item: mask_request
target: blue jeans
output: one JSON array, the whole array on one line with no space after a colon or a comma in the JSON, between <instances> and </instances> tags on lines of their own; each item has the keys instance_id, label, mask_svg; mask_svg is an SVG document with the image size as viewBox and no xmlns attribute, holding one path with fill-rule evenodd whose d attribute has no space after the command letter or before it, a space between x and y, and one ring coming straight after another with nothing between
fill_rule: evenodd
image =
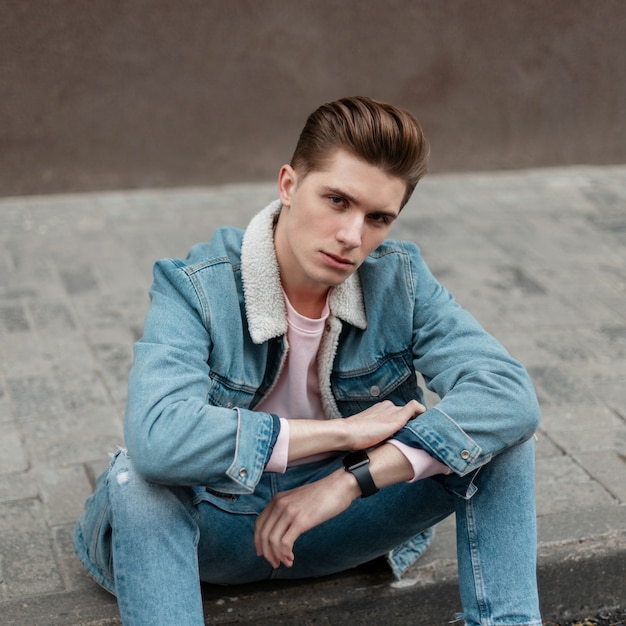
<instances>
[{"instance_id":1,"label":"blue jeans","mask_svg":"<svg viewBox=\"0 0 626 626\"><path fill-rule=\"evenodd\" d=\"M252 537L256 518L274 494L321 478L341 466L340 459L291 468L284 474L265 473L254 494L233 497L197 488L164 486L146 482L135 470L127 455L120 451L115 456L108 471L99 478L98 485L74 531L74 542L79 556L96 581L116 595L125 626L153 624L204 625L200 581L221 584L237 584L261 580L304 578L325 575L350 568L385 554L455 512L456 516L459 581L465 623L472 626L518 625L541 626L536 585L536 536L534 494L534 447L532 439L502 453L472 475L462 478L454 475L389 486L370 498L356 500L345 512L302 535L296 542L294 567L273 569L263 558L256 555Z\"/></svg>"}]
</instances>

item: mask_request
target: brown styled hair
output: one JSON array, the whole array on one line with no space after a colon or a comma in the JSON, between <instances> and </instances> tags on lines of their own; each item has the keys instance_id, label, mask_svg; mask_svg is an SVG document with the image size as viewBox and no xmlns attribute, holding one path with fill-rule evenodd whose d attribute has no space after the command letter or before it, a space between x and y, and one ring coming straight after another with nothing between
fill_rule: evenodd
<instances>
[{"instance_id":1,"label":"brown styled hair","mask_svg":"<svg viewBox=\"0 0 626 626\"><path fill-rule=\"evenodd\" d=\"M367 97L357 96L342 99L322 105L309 116L301 133L290 164L296 170L304 176L313 171L322 171L335 150L343 149L388 173L405 181L407 188L402 207L408 202L419 180L426 172L430 150L429 144L418 121L412 114L387 103L379 102Z\"/></svg>"}]
</instances>

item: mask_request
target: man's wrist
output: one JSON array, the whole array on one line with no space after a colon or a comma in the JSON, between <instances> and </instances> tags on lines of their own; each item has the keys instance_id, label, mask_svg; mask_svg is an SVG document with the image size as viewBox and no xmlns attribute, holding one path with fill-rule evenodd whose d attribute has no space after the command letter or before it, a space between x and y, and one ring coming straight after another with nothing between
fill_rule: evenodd
<instances>
[{"instance_id":1,"label":"man's wrist","mask_svg":"<svg viewBox=\"0 0 626 626\"><path fill-rule=\"evenodd\" d=\"M346 493L348 493L351 500L355 500L361 496L361 490L355 476L349 472L347 472L343 469L335 471L336 478L345 489Z\"/></svg>"},{"instance_id":2,"label":"man's wrist","mask_svg":"<svg viewBox=\"0 0 626 626\"><path fill-rule=\"evenodd\" d=\"M344 469L353 475L357 482L361 493L361 497L368 497L375 494L379 490L374 481L370 472L369 466L370 462L370 458L365 450L359 450L346 455L343 459Z\"/></svg>"}]
</instances>

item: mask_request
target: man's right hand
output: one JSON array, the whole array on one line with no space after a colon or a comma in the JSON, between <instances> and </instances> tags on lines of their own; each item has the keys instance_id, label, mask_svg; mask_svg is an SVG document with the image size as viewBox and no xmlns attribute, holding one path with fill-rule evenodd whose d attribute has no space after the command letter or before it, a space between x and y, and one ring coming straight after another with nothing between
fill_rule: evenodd
<instances>
[{"instance_id":1,"label":"man's right hand","mask_svg":"<svg viewBox=\"0 0 626 626\"><path fill-rule=\"evenodd\" d=\"M421 414L427 409L415 399L404 405L394 405L390 400L385 400L361 412L343 420L348 431L349 450L360 450L372 447L388 439L402 428L407 422Z\"/></svg>"}]
</instances>

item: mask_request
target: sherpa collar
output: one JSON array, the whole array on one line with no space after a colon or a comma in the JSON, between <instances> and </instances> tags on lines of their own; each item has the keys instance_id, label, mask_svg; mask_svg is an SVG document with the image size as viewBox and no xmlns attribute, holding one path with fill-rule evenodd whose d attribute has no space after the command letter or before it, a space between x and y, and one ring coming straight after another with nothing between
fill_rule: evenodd
<instances>
[{"instance_id":1,"label":"sherpa collar","mask_svg":"<svg viewBox=\"0 0 626 626\"><path fill-rule=\"evenodd\" d=\"M251 220L244 234L241 253L242 275L247 318L251 337L255 344L260 344L272 338L286 334L288 325L285 304L281 286L279 270L274 248L273 237L274 222L282 207L280 199L271 203ZM357 271L343 283L333 289L329 299L329 306L331 314L360 329L366 329L367 322L361 284Z\"/></svg>"}]
</instances>

